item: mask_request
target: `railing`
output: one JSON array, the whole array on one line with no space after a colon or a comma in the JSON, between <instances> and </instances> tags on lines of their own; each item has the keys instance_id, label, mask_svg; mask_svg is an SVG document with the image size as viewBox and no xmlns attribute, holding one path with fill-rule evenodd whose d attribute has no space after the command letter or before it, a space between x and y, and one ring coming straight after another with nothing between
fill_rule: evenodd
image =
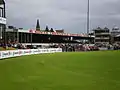
<instances>
[{"instance_id":1,"label":"railing","mask_svg":"<svg viewBox=\"0 0 120 90\"><path fill-rule=\"evenodd\" d=\"M95 37L95 39L111 39L108 37Z\"/></svg>"},{"instance_id":2,"label":"railing","mask_svg":"<svg viewBox=\"0 0 120 90\"><path fill-rule=\"evenodd\" d=\"M110 33L95 33L95 35L110 35Z\"/></svg>"},{"instance_id":3,"label":"railing","mask_svg":"<svg viewBox=\"0 0 120 90\"><path fill-rule=\"evenodd\" d=\"M97 41L94 43L99 44L109 44L109 42L102 42L98 41L97 43Z\"/></svg>"}]
</instances>

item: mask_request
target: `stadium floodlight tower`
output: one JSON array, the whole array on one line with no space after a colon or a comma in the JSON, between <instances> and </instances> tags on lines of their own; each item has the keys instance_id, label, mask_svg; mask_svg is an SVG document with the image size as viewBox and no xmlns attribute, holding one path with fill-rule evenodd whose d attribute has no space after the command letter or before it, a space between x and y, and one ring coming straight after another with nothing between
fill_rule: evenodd
<instances>
[{"instance_id":1,"label":"stadium floodlight tower","mask_svg":"<svg viewBox=\"0 0 120 90\"><path fill-rule=\"evenodd\" d=\"M0 41L3 40L5 44L6 40L6 34L5 36L6 32L5 34L6 30L6 19L5 6L5 1L4 0L0 0Z\"/></svg>"},{"instance_id":2,"label":"stadium floodlight tower","mask_svg":"<svg viewBox=\"0 0 120 90\"><path fill-rule=\"evenodd\" d=\"M89 35L90 22L90 0L88 0L87 11L87 34Z\"/></svg>"}]
</instances>

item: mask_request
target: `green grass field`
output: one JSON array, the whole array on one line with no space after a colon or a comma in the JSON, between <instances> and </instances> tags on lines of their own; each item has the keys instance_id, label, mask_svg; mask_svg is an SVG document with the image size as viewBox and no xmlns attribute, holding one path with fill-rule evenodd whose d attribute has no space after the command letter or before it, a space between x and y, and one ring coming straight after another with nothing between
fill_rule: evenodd
<instances>
[{"instance_id":1,"label":"green grass field","mask_svg":"<svg viewBox=\"0 0 120 90\"><path fill-rule=\"evenodd\" d=\"M3 60L0 61L0 90L120 90L120 51L101 51L99 52L95 52L67 53L46 54L37 55L20 57Z\"/></svg>"}]
</instances>

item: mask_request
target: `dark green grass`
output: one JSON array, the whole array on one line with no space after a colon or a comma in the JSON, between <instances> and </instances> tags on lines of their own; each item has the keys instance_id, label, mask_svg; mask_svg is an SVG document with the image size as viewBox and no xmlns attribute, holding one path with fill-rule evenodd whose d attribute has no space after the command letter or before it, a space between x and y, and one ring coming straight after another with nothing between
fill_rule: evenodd
<instances>
[{"instance_id":1,"label":"dark green grass","mask_svg":"<svg viewBox=\"0 0 120 90\"><path fill-rule=\"evenodd\" d=\"M0 90L120 90L120 51L103 51L99 52L93 52L73 53L65 53L47 54L37 55L14 58L3 60L0 61Z\"/></svg>"}]
</instances>

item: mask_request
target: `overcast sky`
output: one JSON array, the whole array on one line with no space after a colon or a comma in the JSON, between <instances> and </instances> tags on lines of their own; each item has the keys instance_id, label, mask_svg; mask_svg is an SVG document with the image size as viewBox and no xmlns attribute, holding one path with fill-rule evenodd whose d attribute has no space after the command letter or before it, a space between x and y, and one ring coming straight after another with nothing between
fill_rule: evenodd
<instances>
[{"instance_id":1,"label":"overcast sky","mask_svg":"<svg viewBox=\"0 0 120 90\"><path fill-rule=\"evenodd\" d=\"M76 33L86 32L86 20L87 4L87 0L5 0L6 2L6 9L8 25L13 25L17 27L17 28L21 27L25 29L34 29L36 25L36 20L39 19L40 19L40 24L42 29L44 29L46 25L48 25L50 29L52 27L55 29L63 29L67 32ZM110 28L114 27L115 25L119 27L120 25L120 0L90 0L90 29L95 28L98 26L104 27L106 26Z\"/></svg>"}]
</instances>

